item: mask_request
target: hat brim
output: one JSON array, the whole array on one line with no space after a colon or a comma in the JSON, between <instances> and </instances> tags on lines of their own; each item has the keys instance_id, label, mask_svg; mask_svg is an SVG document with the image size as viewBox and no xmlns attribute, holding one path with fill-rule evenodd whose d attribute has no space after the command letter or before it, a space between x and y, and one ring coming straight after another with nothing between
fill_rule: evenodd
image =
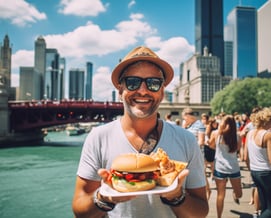
<instances>
[{"instance_id":1,"label":"hat brim","mask_svg":"<svg viewBox=\"0 0 271 218\"><path fill-rule=\"evenodd\" d=\"M111 77L112 82L115 87L118 88L119 83L119 79L124 69L129 65L135 62L140 61L148 61L153 63L160 67L164 74L165 78L165 82L164 83L166 87L169 84L173 78L174 74L173 68L165 61L161 59L152 57L144 56L137 56L123 61L118 64L113 71Z\"/></svg>"}]
</instances>

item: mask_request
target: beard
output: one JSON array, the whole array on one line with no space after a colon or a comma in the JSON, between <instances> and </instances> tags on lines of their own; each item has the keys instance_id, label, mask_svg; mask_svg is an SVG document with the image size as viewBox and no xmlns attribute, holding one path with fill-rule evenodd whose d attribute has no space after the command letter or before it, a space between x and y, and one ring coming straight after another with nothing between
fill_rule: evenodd
<instances>
[{"instance_id":1,"label":"beard","mask_svg":"<svg viewBox=\"0 0 271 218\"><path fill-rule=\"evenodd\" d=\"M161 100L160 99L156 101L153 100L146 104L144 103L135 103L134 100L124 100L123 103L125 112L131 116L131 117L138 118L146 118L152 115L158 111Z\"/></svg>"}]
</instances>

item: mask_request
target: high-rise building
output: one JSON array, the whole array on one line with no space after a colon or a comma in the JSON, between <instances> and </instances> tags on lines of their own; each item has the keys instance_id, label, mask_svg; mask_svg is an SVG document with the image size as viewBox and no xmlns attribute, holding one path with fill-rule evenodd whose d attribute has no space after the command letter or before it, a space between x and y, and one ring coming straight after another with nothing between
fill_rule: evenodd
<instances>
[{"instance_id":1,"label":"high-rise building","mask_svg":"<svg viewBox=\"0 0 271 218\"><path fill-rule=\"evenodd\" d=\"M66 98L65 97L65 88L66 74L65 76L66 68L66 59L62 57L61 59L60 57L59 63L60 77L59 75L60 81L60 99Z\"/></svg>"},{"instance_id":2,"label":"high-rise building","mask_svg":"<svg viewBox=\"0 0 271 218\"><path fill-rule=\"evenodd\" d=\"M39 36L35 42L35 48L34 69L35 73L40 77L39 82L37 83L40 88L39 90L39 99L44 99L59 100L64 97L64 85L65 63L65 59L60 57L59 53L58 53L57 49L51 48L46 48L46 43L43 37Z\"/></svg>"},{"instance_id":3,"label":"high-rise building","mask_svg":"<svg viewBox=\"0 0 271 218\"><path fill-rule=\"evenodd\" d=\"M80 100L84 99L84 77L85 79L84 75L85 73L83 69L79 69L78 68L74 69L70 69L69 72L69 99Z\"/></svg>"},{"instance_id":4,"label":"high-rise building","mask_svg":"<svg viewBox=\"0 0 271 218\"><path fill-rule=\"evenodd\" d=\"M271 72L271 58L270 60L271 54L271 41L270 43L271 37L271 33L270 29L271 25L271 1L267 1L258 11L258 71L260 76L262 74L261 73L265 72L270 74Z\"/></svg>"},{"instance_id":5,"label":"high-rise building","mask_svg":"<svg viewBox=\"0 0 271 218\"><path fill-rule=\"evenodd\" d=\"M42 99L46 97L45 95L44 97L44 84L45 78L46 54L46 43L43 37L41 36L39 36L35 42L34 62L34 71L39 77L39 82L37 83L40 88L38 91L37 96L39 96L38 100L39 99Z\"/></svg>"},{"instance_id":6,"label":"high-rise building","mask_svg":"<svg viewBox=\"0 0 271 218\"><path fill-rule=\"evenodd\" d=\"M232 28L230 28L226 25L224 28L224 75L233 77L233 37Z\"/></svg>"},{"instance_id":7,"label":"high-rise building","mask_svg":"<svg viewBox=\"0 0 271 218\"><path fill-rule=\"evenodd\" d=\"M224 46L224 75L227 76L231 76L232 78L233 74L232 76L233 70L233 42L231 41L225 41L224 44L225 48Z\"/></svg>"},{"instance_id":8,"label":"high-rise building","mask_svg":"<svg viewBox=\"0 0 271 218\"><path fill-rule=\"evenodd\" d=\"M196 0L195 9L195 37L196 53L203 54L204 47L208 48L211 55L218 57L220 60L220 71L221 75L224 75L224 52L223 29L223 0Z\"/></svg>"},{"instance_id":9,"label":"high-rise building","mask_svg":"<svg viewBox=\"0 0 271 218\"><path fill-rule=\"evenodd\" d=\"M1 122L0 129L0 138L1 136L5 136L8 134L9 130L9 116L8 99L8 93L5 76L5 73L2 67L2 62L0 58L0 118Z\"/></svg>"},{"instance_id":10,"label":"high-rise building","mask_svg":"<svg viewBox=\"0 0 271 218\"><path fill-rule=\"evenodd\" d=\"M11 48L9 39L8 35L5 35L3 42L3 43L0 47L0 69L2 80L4 80L6 89L8 96L8 100L15 100L16 98L16 88L12 87L11 86L11 62L12 48Z\"/></svg>"},{"instance_id":11,"label":"high-rise building","mask_svg":"<svg viewBox=\"0 0 271 218\"><path fill-rule=\"evenodd\" d=\"M92 99L92 85L93 69L93 64L91 62L87 62L86 67L86 87L85 98L88 99Z\"/></svg>"},{"instance_id":12,"label":"high-rise building","mask_svg":"<svg viewBox=\"0 0 271 218\"><path fill-rule=\"evenodd\" d=\"M2 67L5 71L5 75L6 83L8 90L11 86L11 53L12 53L9 41L9 39L8 35L5 35L3 42L3 44L0 49L0 56L2 64Z\"/></svg>"},{"instance_id":13,"label":"high-rise building","mask_svg":"<svg viewBox=\"0 0 271 218\"><path fill-rule=\"evenodd\" d=\"M232 62L233 60L233 79L237 78L242 79L246 77L257 77L257 12L256 8L252 7L237 6L230 12L227 18L227 27L231 30L227 32L232 35L227 37L233 39L232 43L233 49L233 54L232 52L233 57Z\"/></svg>"},{"instance_id":14,"label":"high-rise building","mask_svg":"<svg viewBox=\"0 0 271 218\"><path fill-rule=\"evenodd\" d=\"M18 100L30 100L35 99L35 100L39 99L39 86L37 86L40 80L40 76L34 71L34 67L20 67L19 72L20 70L20 88Z\"/></svg>"},{"instance_id":15,"label":"high-rise building","mask_svg":"<svg viewBox=\"0 0 271 218\"><path fill-rule=\"evenodd\" d=\"M174 92L175 96L174 95L175 102L180 103L190 104L200 103L204 103L208 104L211 100L216 92L219 91L229 84L231 77L225 76L221 76L220 71L220 60L218 57L210 55L206 46L203 55L197 54L194 55L185 62L181 64L181 79L179 87L176 87Z\"/></svg>"},{"instance_id":16,"label":"high-rise building","mask_svg":"<svg viewBox=\"0 0 271 218\"><path fill-rule=\"evenodd\" d=\"M45 93L46 97L52 100L59 100L60 98L60 78L59 59L59 54L57 50L57 49L50 48L52 49L47 48L46 51L46 69L44 85L45 85L44 91L45 90L44 95Z\"/></svg>"}]
</instances>

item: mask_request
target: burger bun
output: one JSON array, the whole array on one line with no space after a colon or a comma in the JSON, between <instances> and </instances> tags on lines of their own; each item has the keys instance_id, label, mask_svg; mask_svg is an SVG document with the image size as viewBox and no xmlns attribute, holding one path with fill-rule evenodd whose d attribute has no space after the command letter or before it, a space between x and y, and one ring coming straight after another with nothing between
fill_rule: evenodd
<instances>
[{"instance_id":1,"label":"burger bun","mask_svg":"<svg viewBox=\"0 0 271 218\"><path fill-rule=\"evenodd\" d=\"M157 162L155 162L153 158L148 155L140 153L130 153L126 154L122 154L115 158L112 163L111 168L118 171L125 172L137 173L148 172L152 172L157 170L158 169L158 165Z\"/></svg>"},{"instance_id":2,"label":"burger bun","mask_svg":"<svg viewBox=\"0 0 271 218\"><path fill-rule=\"evenodd\" d=\"M155 188L156 184L155 180L142 181L133 183L130 183L122 179L114 179L113 177L112 181L112 185L114 189L120 192L133 192L144 191L149 190Z\"/></svg>"}]
</instances>

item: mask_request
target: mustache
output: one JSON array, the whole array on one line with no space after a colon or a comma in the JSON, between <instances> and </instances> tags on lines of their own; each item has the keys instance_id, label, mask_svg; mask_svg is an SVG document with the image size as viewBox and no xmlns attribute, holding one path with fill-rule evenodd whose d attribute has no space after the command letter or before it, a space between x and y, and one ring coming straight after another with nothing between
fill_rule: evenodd
<instances>
[{"instance_id":1,"label":"mustache","mask_svg":"<svg viewBox=\"0 0 271 218\"><path fill-rule=\"evenodd\" d=\"M151 98L151 99L154 97L150 96L152 95L146 94L143 95L139 93L136 93L130 97L136 97L147 98Z\"/></svg>"}]
</instances>

